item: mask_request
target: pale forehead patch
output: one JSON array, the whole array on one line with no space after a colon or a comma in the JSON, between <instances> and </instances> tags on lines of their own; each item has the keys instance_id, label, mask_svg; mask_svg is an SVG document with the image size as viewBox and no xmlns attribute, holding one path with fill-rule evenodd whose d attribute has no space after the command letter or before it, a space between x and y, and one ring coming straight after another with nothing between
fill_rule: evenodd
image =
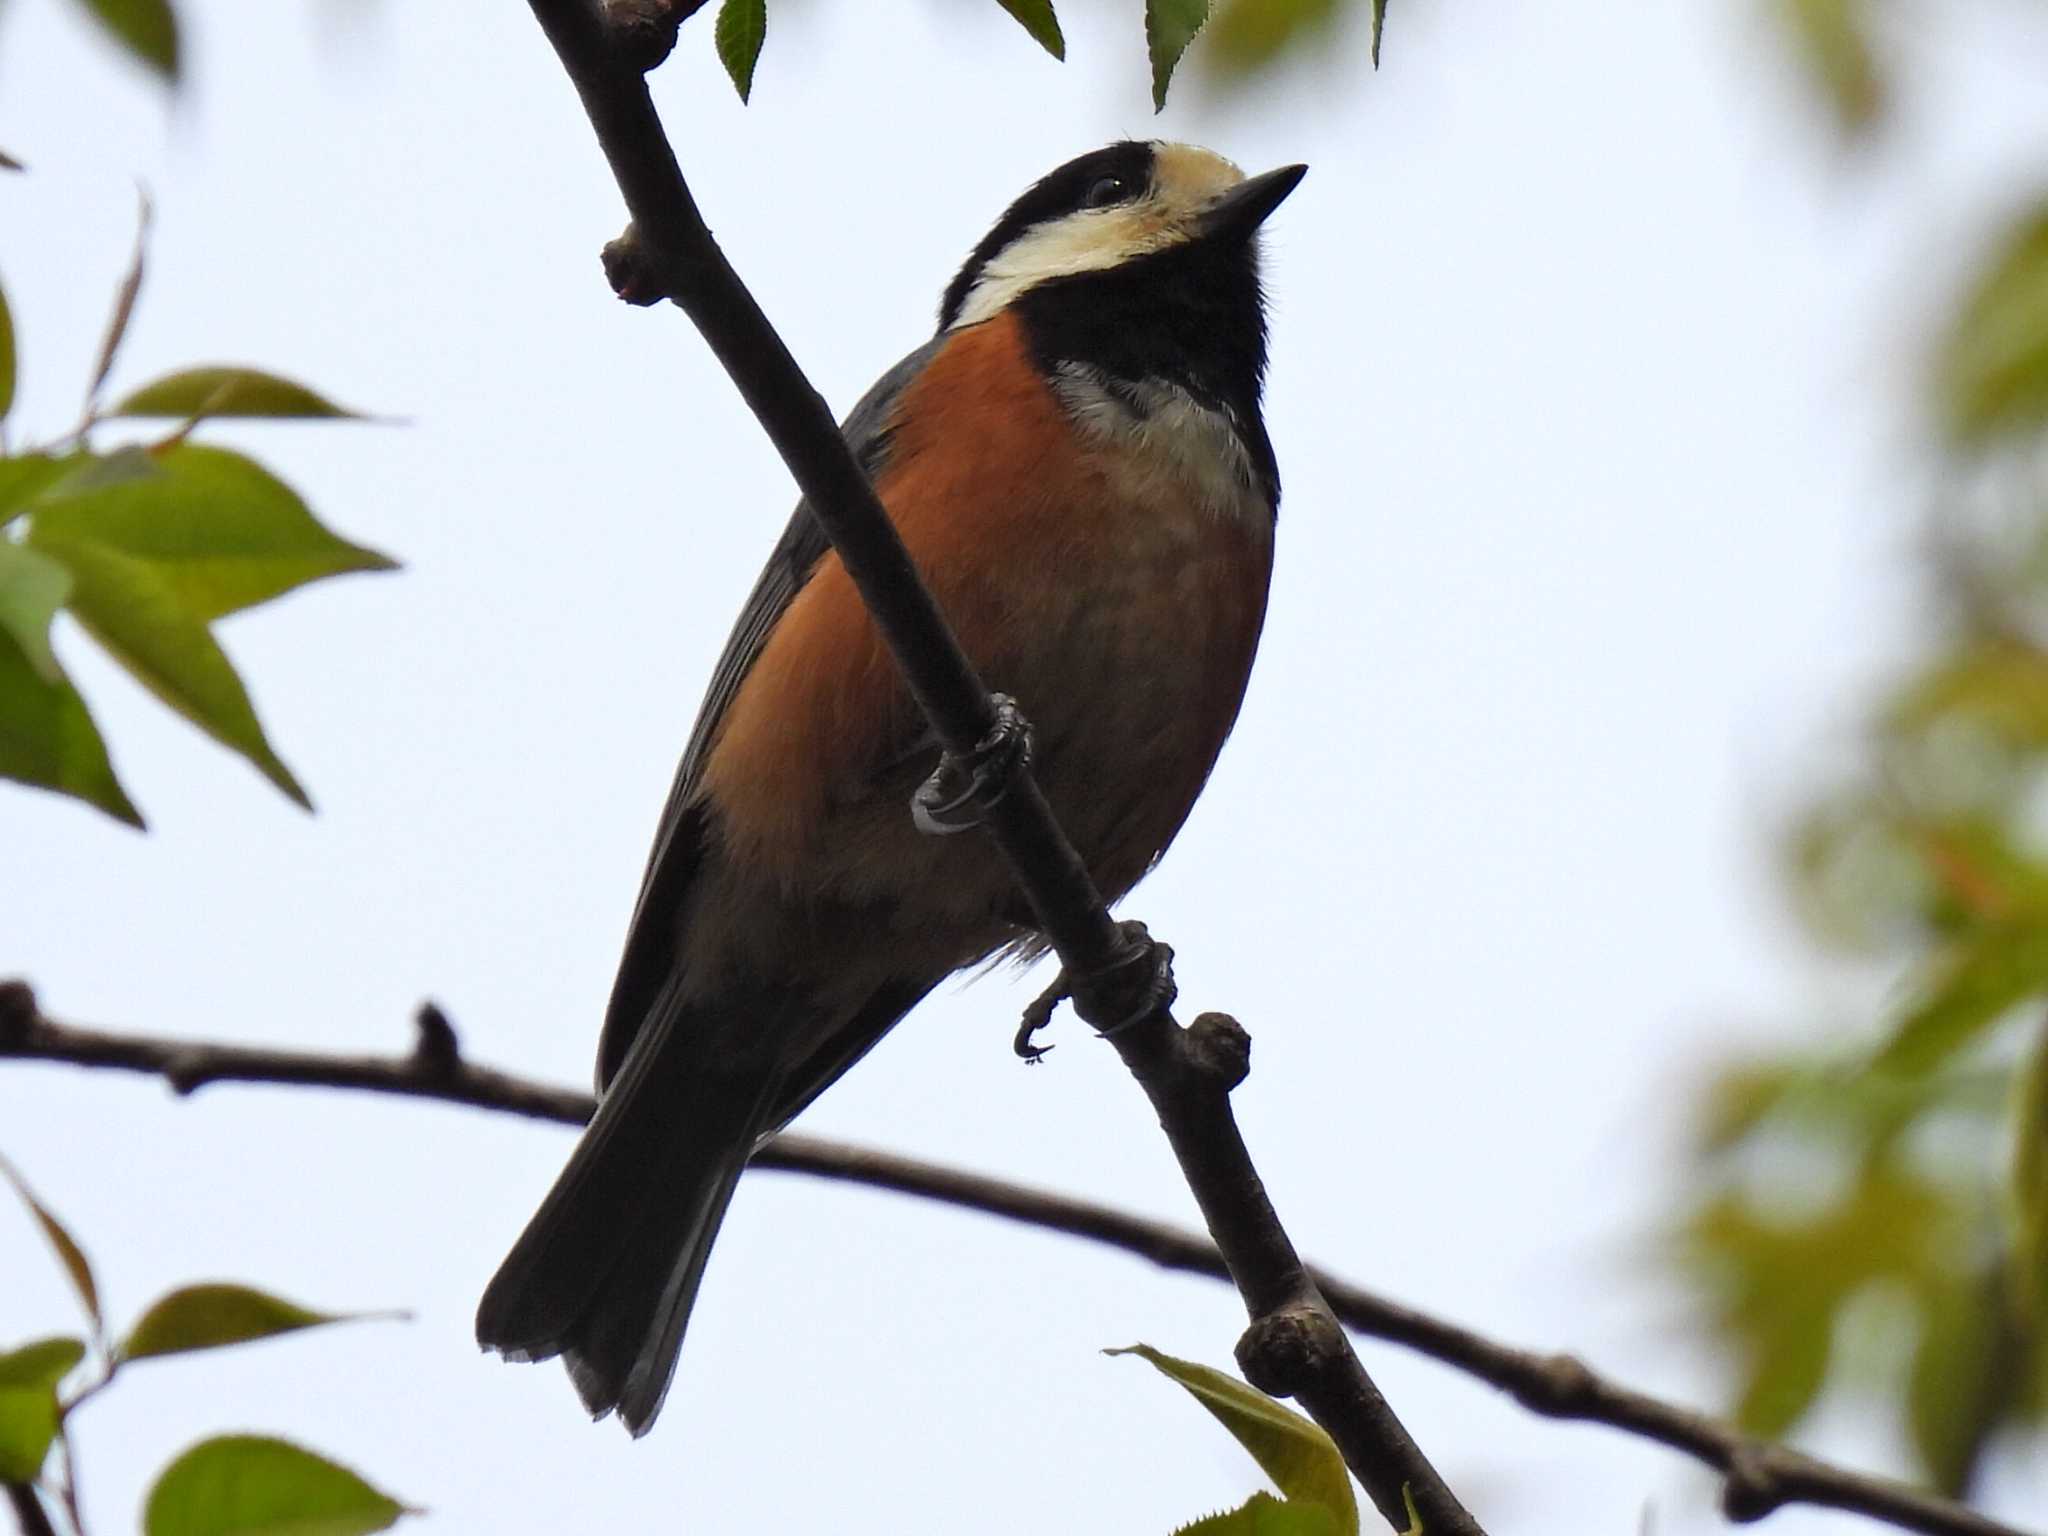
<instances>
[{"instance_id":1,"label":"pale forehead patch","mask_svg":"<svg viewBox=\"0 0 2048 1536\"><path fill-rule=\"evenodd\" d=\"M1108 270L1134 258L1184 242L1198 233L1200 216L1214 199L1246 179L1240 169L1228 159L1198 146L1162 141L1154 142L1150 184L1137 199L1103 208L1078 210L1029 229L988 260L960 308L952 328L987 321L1038 282L1082 272Z\"/></svg>"}]
</instances>

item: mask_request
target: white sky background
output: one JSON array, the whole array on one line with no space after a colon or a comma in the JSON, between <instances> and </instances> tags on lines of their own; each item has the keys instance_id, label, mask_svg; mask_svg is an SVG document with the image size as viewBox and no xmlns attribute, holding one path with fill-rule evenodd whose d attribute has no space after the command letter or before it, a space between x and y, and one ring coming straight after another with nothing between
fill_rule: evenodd
<instances>
[{"instance_id":1,"label":"white sky background","mask_svg":"<svg viewBox=\"0 0 2048 1536\"><path fill-rule=\"evenodd\" d=\"M741 110L693 22L656 93L720 239L837 407L922 338L956 262L1018 189L1067 156L1125 133L1195 138L1255 169L1305 159L1313 173L1271 226L1272 426L1286 481L1273 612L1244 720L1175 855L1126 907L1176 944L1185 1008L1235 1011L1259 1044L1238 1112L1302 1248L1338 1271L1516 1343L1573 1348L1634 1384L1713 1404L1727 1377L1684 1343L1686 1305L1645 1256L1676 1176L1691 1074L1733 1043L1848 1022L1775 901L1769 839L1912 633L1920 356L1948 282L2048 154L2048 24L2033 7L1976 0L1909 15L1902 113L1874 153L1843 153L1753 4L1396 5L1377 77L1356 39L1237 107L1186 83L1163 118L1150 114L1136 3L1067 6L1071 63L1054 66L987 0L779 5L750 110ZM573 96L523 5L193 4L191 92L173 108L53 0L14 0L0 32L0 142L34 170L0 182L0 261L25 357L19 423L48 435L69 425L145 180L158 202L148 282L117 385L207 359L267 364L410 426L208 429L278 467L336 528L401 557L404 574L329 584L227 626L267 727L322 809L310 819L62 634L152 834L141 838L65 801L0 785L0 973L29 975L54 1015L111 1026L343 1050L405 1048L418 999L440 998L480 1060L581 1083L648 840L711 661L794 497L772 452L679 315L616 304L596 262L623 213ZM95 1530L128 1529L153 1470L202 1433L250 1427L293 1435L433 1511L432 1530L1160 1531L1247 1494L1257 1472L1175 1387L1097 1348L1139 1340L1224 1365L1243 1320L1233 1293L1076 1243L896 1198L762 1173L741 1186L661 1425L644 1444L584 1422L562 1372L487 1361L470 1343L474 1297L569 1149L566 1130L362 1096L221 1087L180 1103L154 1082L19 1065L0 1070L0 1144L88 1245L117 1318L179 1281L234 1276L324 1307L410 1306L417 1317L137 1369L76 1425ZM1001 976L936 996L802 1125L1186 1220L1192 1205L1135 1088L1070 1019L1043 1070L1009 1056L1015 1012L1042 979ZM1496 1532L1715 1530L1708 1482L1669 1454L1596 1428L1543 1423L1452 1371L1376 1344L1366 1359L1419 1438ZM75 1309L22 1214L0 1202L0 1329L19 1338L75 1327ZM1900 1454L1883 1429L1838 1414L1809 1443L1870 1464ZM1994 1502L2038 1522L2048 1484L2008 1469ZM1786 1536L1863 1527L1802 1511L1772 1522Z\"/></svg>"}]
</instances>

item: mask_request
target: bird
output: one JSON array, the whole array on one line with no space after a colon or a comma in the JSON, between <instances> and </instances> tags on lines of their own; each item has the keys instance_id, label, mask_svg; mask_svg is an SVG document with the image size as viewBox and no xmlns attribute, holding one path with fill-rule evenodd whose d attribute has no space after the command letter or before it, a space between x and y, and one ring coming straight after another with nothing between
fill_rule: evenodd
<instances>
[{"instance_id":1,"label":"bird","mask_svg":"<svg viewBox=\"0 0 2048 1536\"><path fill-rule=\"evenodd\" d=\"M1031 770L1106 900L1120 899L1152 868L1183 826L1237 719L1265 619L1281 480L1261 409L1268 350L1258 231L1307 171L1297 164L1249 177L1223 156L1189 144L1128 140L1088 152L1048 173L1012 202L943 290L936 333L881 378L843 422L843 435L972 662L1028 715ZM516 1361L562 1357L586 1410L645 1435L667 1395L709 1253L749 1155L865 1055L932 988L962 969L1047 948L1006 866L985 839L928 835L909 809L939 750L839 558L800 502L721 653L662 813L599 1038L596 1110L561 1174L483 1292L475 1322L479 1345Z\"/></svg>"}]
</instances>

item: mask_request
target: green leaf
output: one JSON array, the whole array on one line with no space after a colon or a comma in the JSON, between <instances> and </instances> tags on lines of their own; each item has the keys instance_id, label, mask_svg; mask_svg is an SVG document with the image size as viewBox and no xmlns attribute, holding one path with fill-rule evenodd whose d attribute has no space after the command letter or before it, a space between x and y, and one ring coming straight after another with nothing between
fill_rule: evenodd
<instances>
[{"instance_id":1,"label":"green leaf","mask_svg":"<svg viewBox=\"0 0 2048 1536\"><path fill-rule=\"evenodd\" d=\"M147 1499L143 1522L144 1536L363 1536L387 1529L411 1511L346 1468L288 1442L268 1437L232 1434L200 1442L176 1458L158 1478Z\"/></svg>"},{"instance_id":2,"label":"green leaf","mask_svg":"<svg viewBox=\"0 0 2048 1536\"><path fill-rule=\"evenodd\" d=\"M1212 1368L1172 1357L1142 1344L1104 1351L1111 1355L1134 1354L1146 1360L1193 1395L1239 1441L1288 1500L1322 1505L1336 1516L1340 1536L1354 1536L1358 1529L1358 1513L1348 1469L1329 1435L1316 1424L1240 1380Z\"/></svg>"},{"instance_id":3,"label":"green leaf","mask_svg":"<svg viewBox=\"0 0 2048 1536\"><path fill-rule=\"evenodd\" d=\"M2002 1353L2016 1342L2003 1339L1998 1310L2002 1287L1977 1274L1931 1289L1921 1297L1921 1327L1907 1382L1906 1417L1913 1445L1930 1484L1951 1497L1963 1496L1970 1474L2003 1416Z\"/></svg>"},{"instance_id":4,"label":"green leaf","mask_svg":"<svg viewBox=\"0 0 2048 1536\"><path fill-rule=\"evenodd\" d=\"M765 40L766 24L765 0L724 0L715 22L714 39L717 52L744 103L749 100L756 65Z\"/></svg>"},{"instance_id":5,"label":"green leaf","mask_svg":"<svg viewBox=\"0 0 2048 1536\"><path fill-rule=\"evenodd\" d=\"M1894 729L1925 730L1956 718L1973 721L2014 744L2028 747L2048 745L2048 654L2031 645L2003 638L1984 639L1939 663L1910 686L1889 710L1888 722Z\"/></svg>"},{"instance_id":6,"label":"green leaf","mask_svg":"<svg viewBox=\"0 0 2048 1536\"><path fill-rule=\"evenodd\" d=\"M1186 50L1208 19L1212 0L1147 0L1145 25L1155 110L1163 110L1170 81Z\"/></svg>"},{"instance_id":7,"label":"green leaf","mask_svg":"<svg viewBox=\"0 0 2048 1536\"><path fill-rule=\"evenodd\" d=\"M231 417L321 419L365 419L361 413L341 407L305 386L273 374L250 368L216 365L186 369L167 375L131 392L104 414L110 417L137 417L189 419Z\"/></svg>"},{"instance_id":8,"label":"green leaf","mask_svg":"<svg viewBox=\"0 0 2048 1536\"><path fill-rule=\"evenodd\" d=\"M1173 1536L1344 1536L1337 1516L1324 1504L1278 1499L1260 1490L1236 1510L1214 1514L1177 1529Z\"/></svg>"},{"instance_id":9,"label":"green leaf","mask_svg":"<svg viewBox=\"0 0 2048 1536\"><path fill-rule=\"evenodd\" d=\"M169 0L81 0L89 12L134 56L168 80L176 82L180 71L180 44L178 22Z\"/></svg>"},{"instance_id":10,"label":"green leaf","mask_svg":"<svg viewBox=\"0 0 2048 1536\"><path fill-rule=\"evenodd\" d=\"M2015 1077L2011 1189L2008 1202L2013 1307L2025 1330L2048 1342L2048 1030L2043 1030Z\"/></svg>"},{"instance_id":11,"label":"green leaf","mask_svg":"<svg viewBox=\"0 0 2048 1536\"><path fill-rule=\"evenodd\" d=\"M74 460L41 453L30 453L12 457L0 457L0 527L20 514L39 493L62 477L73 466Z\"/></svg>"},{"instance_id":12,"label":"green leaf","mask_svg":"<svg viewBox=\"0 0 2048 1536\"><path fill-rule=\"evenodd\" d=\"M11 409L15 396L17 377L16 339L11 315L4 292L0 290L0 420L4 420Z\"/></svg>"},{"instance_id":13,"label":"green leaf","mask_svg":"<svg viewBox=\"0 0 2048 1536\"><path fill-rule=\"evenodd\" d=\"M113 772L103 740L80 695L66 677L48 682L10 634L0 632L0 777L73 796L140 831L145 824Z\"/></svg>"},{"instance_id":14,"label":"green leaf","mask_svg":"<svg viewBox=\"0 0 2048 1536\"><path fill-rule=\"evenodd\" d=\"M374 1314L322 1313L252 1288L226 1283L207 1283L184 1286L163 1296L145 1311L119 1349L122 1360L136 1360L234 1345L319 1326L358 1320Z\"/></svg>"},{"instance_id":15,"label":"green leaf","mask_svg":"<svg viewBox=\"0 0 2048 1536\"><path fill-rule=\"evenodd\" d=\"M8 632L44 682L54 684L62 680L63 674L50 645L50 625L72 587L70 575L61 564L10 540L0 539L0 630Z\"/></svg>"},{"instance_id":16,"label":"green leaf","mask_svg":"<svg viewBox=\"0 0 2048 1536\"><path fill-rule=\"evenodd\" d=\"M1208 58L1227 74L1245 75L1264 67L1291 47L1322 37L1346 8L1345 0L1233 0L1217 12L1209 29Z\"/></svg>"},{"instance_id":17,"label":"green leaf","mask_svg":"<svg viewBox=\"0 0 2048 1536\"><path fill-rule=\"evenodd\" d=\"M1024 27L1028 34L1056 59L1064 60L1065 52L1064 38L1051 0L997 0L998 4Z\"/></svg>"},{"instance_id":18,"label":"green leaf","mask_svg":"<svg viewBox=\"0 0 2048 1536\"><path fill-rule=\"evenodd\" d=\"M28 542L54 550L84 542L110 550L146 567L192 618L204 622L266 602L317 579L349 572L395 570L395 561L342 539L319 523L294 490L249 458L229 450L183 442L152 456L157 473L141 479L113 480L82 491L67 480L36 509Z\"/></svg>"},{"instance_id":19,"label":"green leaf","mask_svg":"<svg viewBox=\"0 0 2048 1536\"><path fill-rule=\"evenodd\" d=\"M1939 1067L2021 1003L2048 989L2048 923L2037 913L2032 919L1986 925L1968 934L1950 950L1917 1003L1908 1011L1874 1061L1879 1070L1907 1074L1923 1073Z\"/></svg>"},{"instance_id":20,"label":"green leaf","mask_svg":"<svg viewBox=\"0 0 2048 1536\"><path fill-rule=\"evenodd\" d=\"M1828 98L1843 129L1853 132L1870 127L1885 106L1885 84L1869 39L1870 16L1867 0L1781 0L1784 16L1807 71Z\"/></svg>"},{"instance_id":21,"label":"green leaf","mask_svg":"<svg viewBox=\"0 0 2048 1536\"><path fill-rule=\"evenodd\" d=\"M63 1378L85 1357L86 1345L77 1338L48 1338L0 1355L0 1484L29 1484L38 1477L63 1416L57 1389Z\"/></svg>"},{"instance_id":22,"label":"green leaf","mask_svg":"<svg viewBox=\"0 0 2048 1536\"><path fill-rule=\"evenodd\" d=\"M1375 71L1380 67L1384 27L1388 0L1371 0L1370 60ZM1416 1528L1420 1530L1420 1516L1415 1514Z\"/></svg>"},{"instance_id":23,"label":"green leaf","mask_svg":"<svg viewBox=\"0 0 2048 1536\"><path fill-rule=\"evenodd\" d=\"M63 1265L96 1331L102 1326L102 1316L95 1278L83 1251L51 1211L37 1198L11 1164L0 1157L0 1176L4 1176L30 1211ZM4 690L0 690L0 707L4 707ZM4 712L0 712L0 722L5 720Z\"/></svg>"},{"instance_id":24,"label":"green leaf","mask_svg":"<svg viewBox=\"0 0 2048 1536\"><path fill-rule=\"evenodd\" d=\"M2038 204L2013 225L1968 294L1952 324L1937 360L1938 393L1951 437L1963 446L1978 446L1998 436L2040 428L2048 418L2048 204Z\"/></svg>"},{"instance_id":25,"label":"green leaf","mask_svg":"<svg viewBox=\"0 0 2048 1536\"><path fill-rule=\"evenodd\" d=\"M289 797L310 811L311 800L265 738L241 679L199 616L188 607L160 567L99 542L77 537L46 537L39 525L32 530L36 547L64 563L75 581L68 610L120 662L163 701L226 746L244 756Z\"/></svg>"}]
</instances>

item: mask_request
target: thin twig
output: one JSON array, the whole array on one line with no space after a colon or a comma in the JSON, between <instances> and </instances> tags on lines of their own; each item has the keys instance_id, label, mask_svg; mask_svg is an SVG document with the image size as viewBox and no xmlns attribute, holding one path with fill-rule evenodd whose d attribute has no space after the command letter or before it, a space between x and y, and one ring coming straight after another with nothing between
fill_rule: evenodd
<instances>
[{"instance_id":1,"label":"thin twig","mask_svg":"<svg viewBox=\"0 0 2048 1536\"><path fill-rule=\"evenodd\" d=\"M1315 1268L1315 1280L1343 1323L1363 1334L1422 1353L1493 1385L1541 1416L1601 1424L1667 1445L1724 1476L1724 1505L1733 1519L1753 1520L1782 1505L1809 1504L1852 1512L1930 1536L2027 1536L2018 1529L1896 1480L1854 1472L1751 1436L1723 1420L1631 1390L1593 1371L1572 1355L1518 1349L1383 1297ZM25 983L0 982L0 1056L159 1076L182 1095L212 1083L248 1083L353 1089L437 1100L570 1125L582 1125L595 1106L591 1095L476 1065L462 1056L438 1009L422 1032L434 1048L405 1055L335 1056L121 1034L61 1024L42 1015ZM1091 1202L873 1149L787 1133L766 1144L751 1165L894 1191L1101 1243L1171 1271L1230 1279L1218 1247L1196 1232Z\"/></svg>"},{"instance_id":2,"label":"thin twig","mask_svg":"<svg viewBox=\"0 0 2048 1536\"><path fill-rule=\"evenodd\" d=\"M29 1485L9 1483L5 1485L10 1505L13 1510L21 1536L56 1536L55 1528L35 1488Z\"/></svg>"},{"instance_id":3,"label":"thin twig","mask_svg":"<svg viewBox=\"0 0 2048 1536\"><path fill-rule=\"evenodd\" d=\"M1145 940L1133 955L1133 929L1113 923L1085 865L1061 830L1026 765L990 813L987 826L1070 977L1078 1012L1100 1026L1117 1021L1116 1048L1155 1109L1252 1319L1236 1350L1247 1377L1271 1392L1294 1397L1328 1432L1391 1527L1405 1529L1410 1498L1432 1536L1484 1535L1390 1409L1307 1274L1256 1173L1233 1117L1228 1093L1244 1075L1243 1035L1181 1030L1141 959L1164 962L1168 951ZM615 7L586 0L528 0L579 96L624 197L633 225L613 254L637 301L671 298L693 321L777 449L864 601L911 692L948 753L969 755L995 724L995 701L951 632L823 401L717 245L697 208L646 89L644 38L615 24Z\"/></svg>"}]
</instances>

